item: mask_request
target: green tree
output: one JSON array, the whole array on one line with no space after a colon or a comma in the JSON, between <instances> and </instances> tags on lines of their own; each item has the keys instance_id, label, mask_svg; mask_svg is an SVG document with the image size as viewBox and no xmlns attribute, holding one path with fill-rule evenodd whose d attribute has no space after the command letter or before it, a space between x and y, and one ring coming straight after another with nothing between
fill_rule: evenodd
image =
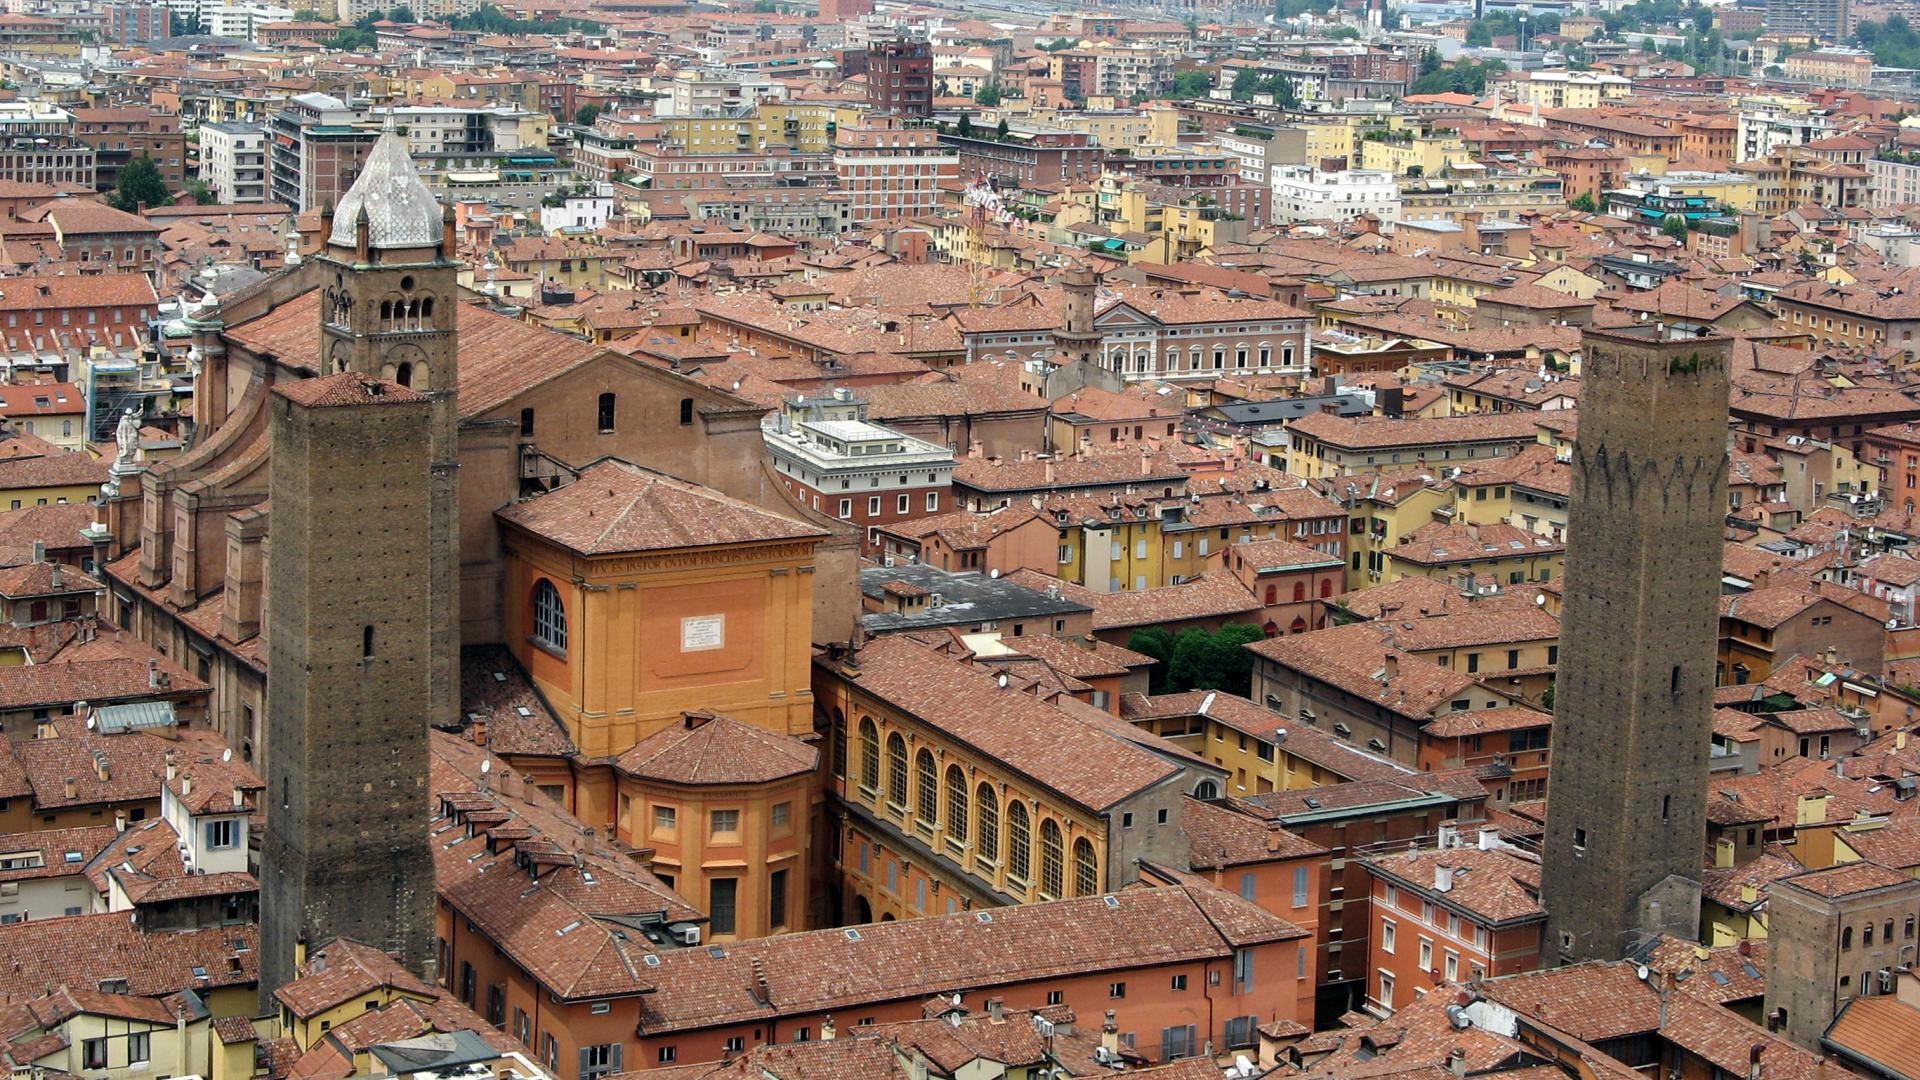
<instances>
[{"instance_id":1,"label":"green tree","mask_svg":"<svg viewBox=\"0 0 1920 1080\"><path fill-rule=\"evenodd\" d=\"M1662 223L1660 231L1665 235L1685 244L1688 228L1686 220L1681 215L1669 215Z\"/></svg>"},{"instance_id":2,"label":"green tree","mask_svg":"<svg viewBox=\"0 0 1920 1080\"><path fill-rule=\"evenodd\" d=\"M602 111L602 107L597 104L587 104L581 106L576 112L574 119L576 124L582 126L592 126Z\"/></svg>"},{"instance_id":3,"label":"green tree","mask_svg":"<svg viewBox=\"0 0 1920 1080\"><path fill-rule=\"evenodd\" d=\"M1595 200L1591 193L1582 192L1573 199L1569 205L1572 210L1585 213L1595 213L1598 208Z\"/></svg>"},{"instance_id":4,"label":"green tree","mask_svg":"<svg viewBox=\"0 0 1920 1080\"><path fill-rule=\"evenodd\" d=\"M961 113L955 132L961 138L971 138L974 134L972 122L969 114Z\"/></svg>"},{"instance_id":5,"label":"green tree","mask_svg":"<svg viewBox=\"0 0 1920 1080\"><path fill-rule=\"evenodd\" d=\"M1157 626L1132 631L1125 646L1130 650L1152 658L1157 661L1149 672L1149 693L1156 694L1167 692L1167 663L1172 653L1174 638L1168 631Z\"/></svg>"},{"instance_id":6,"label":"green tree","mask_svg":"<svg viewBox=\"0 0 1920 1080\"><path fill-rule=\"evenodd\" d=\"M172 18L172 33L176 36L196 36L206 33L198 14L183 15L175 14Z\"/></svg>"},{"instance_id":7,"label":"green tree","mask_svg":"<svg viewBox=\"0 0 1920 1080\"><path fill-rule=\"evenodd\" d=\"M1474 47L1490 47L1493 42L1493 35L1492 28L1485 19L1476 19L1470 23L1465 36L1465 44Z\"/></svg>"},{"instance_id":8,"label":"green tree","mask_svg":"<svg viewBox=\"0 0 1920 1080\"><path fill-rule=\"evenodd\" d=\"M1174 76L1169 92L1173 98L1181 100L1192 100L1206 97L1212 86L1212 78L1206 71L1183 71Z\"/></svg>"},{"instance_id":9,"label":"green tree","mask_svg":"<svg viewBox=\"0 0 1920 1080\"><path fill-rule=\"evenodd\" d=\"M216 201L215 194L210 186L204 181L196 177L185 180L183 184L183 191L197 203L203 205L210 204Z\"/></svg>"},{"instance_id":10,"label":"green tree","mask_svg":"<svg viewBox=\"0 0 1920 1080\"><path fill-rule=\"evenodd\" d=\"M1007 140L1010 135L1010 127L1008 119L1003 116L998 122L996 126L996 134L999 139L1003 141Z\"/></svg>"},{"instance_id":11,"label":"green tree","mask_svg":"<svg viewBox=\"0 0 1920 1080\"><path fill-rule=\"evenodd\" d=\"M1555 685L1552 681L1547 686L1542 693L1540 701L1540 707L1550 713L1554 711L1555 693Z\"/></svg>"},{"instance_id":12,"label":"green tree","mask_svg":"<svg viewBox=\"0 0 1920 1080\"><path fill-rule=\"evenodd\" d=\"M976 103L988 108L997 107L1002 103L1004 96L1004 89L997 84L990 83L982 86L976 91L975 98Z\"/></svg>"},{"instance_id":13,"label":"green tree","mask_svg":"<svg viewBox=\"0 0 1920 1080\"><path fill-rule=\"evenodd\" d=\"M1265 638L1260 628L1249 624L1230 623L1211 633L1198 628L1189 628L1174 638L1168 665L1168 688L1176 692L1188 689L1219 689L1244 696L1250 692L1253 657L1244 645Z\"/></svg>"},{"instance_id":14,"label":"green tree","mask_svg":"<svg viewBox=\"0 0 1920 1080\"><path fill-rule=\"evenodd\" d=\"M296 11L294 17L298 21L320 21L321 18L319 12L314 9L308 8L303 8Z\"/></svg>"},{"instance_id":15,"label":"green tree","mask_svg":"<svg viewBox=\"0 0 1920 1080\"><path fill-rule=\"evenodd\" d=\"M396 6L388 12L388 20L395 23L410 24L417 21L414 14L408 6Z\"/></svg>"},{"instance_id":16,"label":"green tree","mask_svg":"<svg viewBox=\"0 0 1920 1080\"><path fill-rule=\"evenodd\" d=\"M1259 87L1262 81L1258 71L1252 68L1239 68L1230 89L1231 97L1237 101L1250 100Z\"/></svg>"},{"instance_id":17,"label":"green tree","mask_svg":"<svg viewBox=\"0 0 1920 1080\"><path fill-rule=\"evenodd\" d=\"M143 153L121 169L115 189L108 197L109 204L126 212L137 213L143 208L170 204L170 195L153 161Z\"/></svg>"}]
</instances>

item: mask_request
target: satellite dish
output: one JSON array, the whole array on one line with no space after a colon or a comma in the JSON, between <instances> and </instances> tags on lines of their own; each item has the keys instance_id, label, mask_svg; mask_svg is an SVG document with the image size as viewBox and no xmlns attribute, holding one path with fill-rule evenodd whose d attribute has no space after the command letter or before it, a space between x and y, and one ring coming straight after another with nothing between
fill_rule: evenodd
<instances>
[{"instance_id":1,"label":"satellite dish","mask_svg":"<svg viewBox=\"0 0 1920 1080\"><path fill-rule=\"evenodd\" d=\"M89 715L86 721L86 729L90 731L94 730L96 726L96 717Z\"/></svg>"},{"instance_id":2,"label":"satellite dish","mask_svg":"<svg viewBox=\"0 0 1920 1080\"><path fill-rule=\"evenodd\" d=\"M232 750L229 748L223 751L222 759L223 763L231 761L232 755Z\"/></svg>"},{"instance_id":3,"label":"satellite dish","mask_svg":"<svg viewBox=\"0 0 1920 1080\"><path fill-rule=\"evenodd\" d=\"M1544 607L1546 600L1544 593L1536 594L1535 601L1536 606Z\"/></svg>"},{"instance_id":4,"label":"satellite dish","mask_svg":"<svg viewBox=\"0 0 1920 1080\"><path fill-rule=\"evenodd\" d=\"M489 759L483 761L480 767L480 771L483 775L490 772L491 762Z\"/></svg>"},{"instance_id":5,"label":"satellite dish","mask_svg":"<svg viewBox=\"0 0 1920 1080\"><path fill-rule=\"evenodd\" d=\"M989 579L998 579L1000 575L1000 572L998 568L994 568L989 570Z\"/></svg>"},{"instance_id":6,"label":"satellite dish","mask_svg":"<svg viewBox=\"0 0 1920 1080\"><path fill-rule=\"evenodd\" d=\"M1641 964L1636 967L1635 973L1637 978L1643 981L1648 980L1650 972L1646 964Z\"/></svg>"}]
</instances>

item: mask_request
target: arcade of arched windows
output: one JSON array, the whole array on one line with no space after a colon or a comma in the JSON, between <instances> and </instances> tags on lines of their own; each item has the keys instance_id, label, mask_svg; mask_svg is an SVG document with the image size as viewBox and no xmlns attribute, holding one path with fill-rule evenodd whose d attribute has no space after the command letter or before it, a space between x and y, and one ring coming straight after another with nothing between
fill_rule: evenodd
<instances>
[{"instance_id":1,"label":"arcade of arched windows","mask_svg":"<svg viewBox=\"0 0 1920 1080\"><path fill-rule=\"evenodd\" d=\"M964 749L946 745L916 725L897 724L881 712L859 710L850 720L835 709L832 718L832 783L841 797L924 844L939 855L949 870L966 874L983 885L1025 901L1096 895L1104 891L1104 825L1097 816L1062 807L1055 797L989 766Z\"/></svg>"}]
</instances>

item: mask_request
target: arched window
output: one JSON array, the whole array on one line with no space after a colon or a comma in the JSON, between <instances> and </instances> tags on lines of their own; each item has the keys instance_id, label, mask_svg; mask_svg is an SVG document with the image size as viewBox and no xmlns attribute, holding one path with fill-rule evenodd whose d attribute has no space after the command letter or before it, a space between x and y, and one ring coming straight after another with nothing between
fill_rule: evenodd
<instances>
[{"instance_id":1,"label":"arched window","mask_svg":"<svg viewBox=\"0 0 1920 1080\"><path fill-rule=\"evenodd\" d=\"M957 765L950 765L946 772L947 819L949 836L956 842L965 843L969 832L968 786L962 769Z\"/></svg>"},{"instance_id":2,"label":"arched window","mask_svg":"<svg viewBox=\"0 0 1920 1080\"><path fill-rule=\"evenodd\" d=\"M616 395L610 392L600 394L598 400L598 430L602 433L611 433L615 431L616 411Z\"/></svg>"},{"instance_id":3,"label":"arched window","mask_svg":"<svg viewBox=\"0 0 1920 1080\"><path fill-rule=\"evenodd\" d=\"M1042 895L1051 898L1064 897L1064 838L1059 826L1052 818L1042 820L1040 831L1040 854L1041 858L1040 889Z\"/></svg>"},{"instance_id":4,"label":"arched window","mask_svg":"<svg viewBox=\"0 0 1920 1080\"><path fill-rule=\"evenodd\" d=\"M840 716L836 708L835 712L833 752L833 767L834 775L844 779L847 775L849 752L849 735L844 717Z\"/></svg>"},{"instance_id":5,"label":"arched window","mask_svg":"<svg viewBox=\"0 0 1920 1080\"><path fill-rule=\"evenodd\" d=\"M908 788L907 773L907 755L905 741L897 731L889 734L887 741L888 779L888 801L895 806L903 807L907 805Z\"/></svg>"},{"instance_id":6,"label":"arched window","mask_svg":"<svg viewBox=\"0 0 1920 1080\"><path fill-rule=\"evenodd\" d=\"M1325 578L1320 581L1319 596L1322 598L1327 598L1333 596L1333 582L1331 578Z\"/></svg>"},{"instance_id":7,"label":"arched window","mask_svg":"<svg viewBox=\"0 0 1920 1080\"><path fill-rule=\"evenodd\" d=\"M879 782L879 745L876 725L870 717L863 717L860 726L861 756L861 786L870 791L877 790Z\"/></svg>"},{"instance_id":8,"label":"arched window","mask_svg":"<svg viewBox=\"0 0 1920 1080\"><path fill-rule=\"evenodd\" d=\"M930 829L938 823L938 772L932 753L922 747L916 754L917 791L916 810L919 821Z\"/></svg>"},{"instance_id":9,"label":"arched window","mask_svg":"<svg viewBox=\"0 0 1920 1080\"><path fill-rule=\"evenodd\" d=\"M1294 582L1293 599L1296 603L1306 600L1306 583L1302 581Z\"/></svg>"},{"instance_id":10,"label":"arched window","mask_svg":"<svg viewBox=\"0 0 1920 1080\"><path fill-rule=\"evenodd\" d=\"M684 426L693 424L695 403L693 398L682 398L679 404L679 423Z\"/></svg>"},{"instance_id":11,"label":"arched window","mask_svg":"<svg viewBox=\"0 0 1920 1080\"><path fill-rule=\"evenodd\" d=\"M557 588L548 580L542 579L536 584L533 597L534 637L537 642L553 650L564 652L568 645L568 624L563 601Z\"/></svg>"},{"instance_id":12,"label":"arched window","mask_svg":"<svg viewBox=\"0 0 1920 1080\"><path fill-rule=\"evenodd\" d=\"M420 318L430 320L433 314L433 310L434 302L431 296L423 298L420 302Z\"/></svg>"},{"instance_id":13,"label":"arched window","mask_svg":"<svg viewBox=\"0 0 1920 1080\"><path fill-rule=\"evenodd\" d=\"M1862 931L1861 943L1863 948L1871 948L1874 943L1875 926L1870 922L1863 926Z\"/></svg>"},{"instance_id":14,"label":"arched window","mask_svg":"<svg viewBox=\"0 0 1920 1080\"><path fill-rule=\"evenodd\" d=\"M1851 926L1843 928L1841 938L1841 946L1842 950L1848 950L1852 949L1853 930Z\"/></svg>"},{"instance_id":15,"label":"arched window","mask_svg":"<svg viewBox=\"0 0 1920 1080\"><path fill-rule=\"evenodd\" d=\"M382 328L384 328L391 322L393 315L393 306L391 300L382 300L380 307L380 317Z\"/></svg>"},{"instance_id":16,"label":"arched window","mask_svg":"<svg viewBox=\"0 0 1920 1080\"><path fill-rule=\"evenodd\" d=\"M1097 860L1094 848L1089 839L1080 836L1074 843L1074 896L1090 896L1100 892Z\"/></svg>"},{"instance_id":17,"label":"arched window","mask_svg":"<svg viewBox=\"0 0 1920 1080\"><path fill-rule=\"evenodd\" d=\"M1277 585L1269 583L1265 589L1265 604L1270 606L1276 604L1278 594Z\"/></svg>"},{"instance_id":18,"label":"arched window","mask_svg":"<svg viewBox=\"0 0 1920 1080\"><path fill-rule=\"evenodd\" d=\"M394 381L402 386L411 387L413 378L413 365L409 362L402 362L396 367Z\"/></svg>"},{"instance_id":19,"label":"arched window","mask_svg":"<svg viewBox=\"0 0 1920 1080\"><path fill-rule=\"evenodd\" d=\"M976 796L978 819L976 834L976 866L990 874L987 867L999 858L1000 827L997 795L990 784L982 783L977 788Z\"/></svg>"},{"instance_id":20,"label":"arched window","mask_svg":"<svg viewBox=\"0 0 1920 1080\"><path fill-rule=\"evenodd\" d=\"M1193 793L1195 798L1203 800L1219 798L1219 787L1215 781L1209 779L1200 781L1196 786Z\"/></svg>"},{"instance_id":21,"label":"arched window","mask_svg":"<svg viewBox=\"0 0 1920 1080\"><path fill-rule=\"evenodd\" d=\"M1032 869L1031 858L1031 831L1030 818L1025 804L1017 798L1009 801L1006 811L1007 827L1007 875L1010 882L1017 881L1023 886L1029 881Z\"/></svg>"}]
</instances>

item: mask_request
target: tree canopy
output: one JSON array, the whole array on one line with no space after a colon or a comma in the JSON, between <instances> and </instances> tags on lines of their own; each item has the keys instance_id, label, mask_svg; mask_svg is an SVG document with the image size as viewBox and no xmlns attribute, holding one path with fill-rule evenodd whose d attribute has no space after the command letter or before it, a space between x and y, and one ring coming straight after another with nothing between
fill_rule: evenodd
<instances>
[{"instance_id":1,"label":"tree canopy","mask_svg":"<svg viewBox=\"0 0 1920 1080\"><path fill-rule=\"evenodd\" d=\"M1175 635L1159 627L1137 630L1129 637L1127 648L1159 660L1150 674L1150 692L1171 693L1194 689L1217 689L1245 696L1250 692L1253 656L1244 646L1265 637L1260 628L1250 624L1228 623L1213 633L1193 626Z\"/></svg>"},{"instance_id":2,"label":"tree canopy","mask_svg":"<svg viewBox=\"0 0 1920 1080\"><path fill-rule=\"evenodd\" d=\"M126 212L137 213L143 208L170 204L171 197L156 166L148 156L143 154L131 161L120 170L115 188L108 196L108 204Z\"/></svg>"},{"instance_id":3,"label":"tree canopy","mask_svg":"<svg viewBox=\"0 0 1920 1080\"><path fill-rule=\"evenodd\" d=\"M1173 78L1169 93L1174 99L1189 100L1204 98L1212 88L1213 80L1207 72L1195 70L1177 73Z\"/></svg>"},{"instance_id":4,"label":"tree canopy","mask_svg":"<svg viewBox=\"0 0 1920 1080\"><path fill-rule=\"evenodd\" d=\"M586 104L579 107L576 111L574 119L576 124L582 126L592 126L602 111L602 106L595 104Z\"/></svg>"}]
</instances>

